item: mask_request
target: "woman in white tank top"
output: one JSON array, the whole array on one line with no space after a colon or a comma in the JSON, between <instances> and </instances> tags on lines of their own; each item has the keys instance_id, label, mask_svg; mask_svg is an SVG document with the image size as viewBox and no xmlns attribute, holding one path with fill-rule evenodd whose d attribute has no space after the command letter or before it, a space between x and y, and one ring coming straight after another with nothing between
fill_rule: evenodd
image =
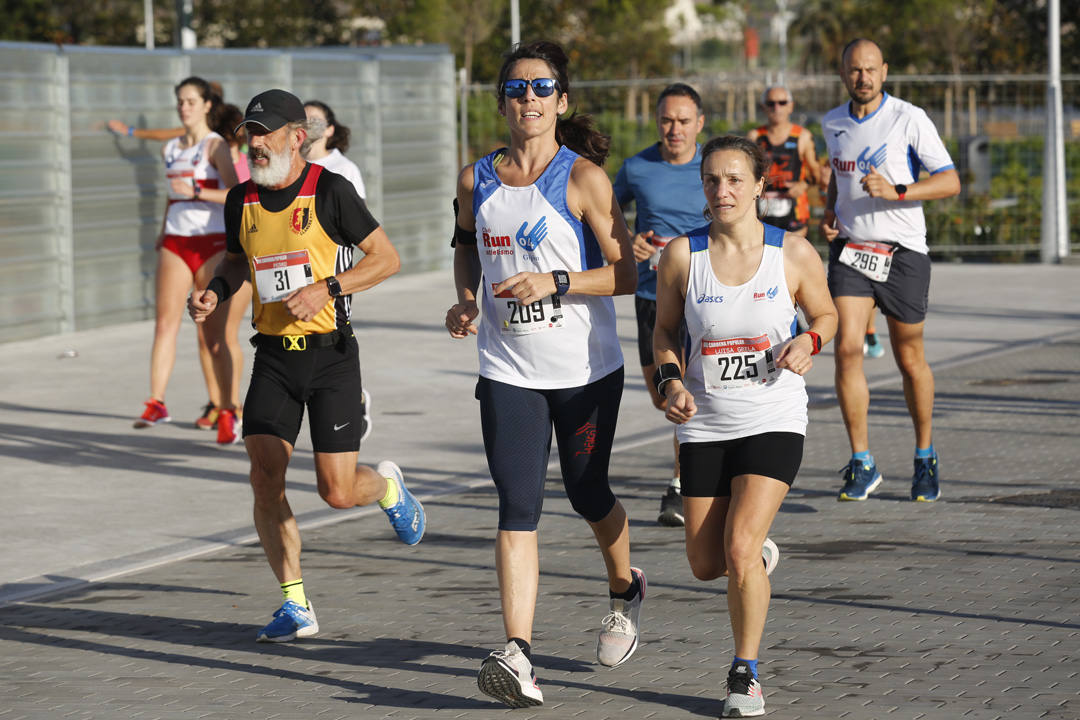
<instances>
[{"instance_id":1,"label":"woman in white tank top","mask_svg":"<svg viewBox=\"0 0 1080 720\"><path fill-rule=\"evenodd\" d=\"M702 175L709 226L669 243L658 269L657 314L654 336L658 391L667 401L667 418L678 425L687 555L694 576L705 581L728 575L727 599L736 655L728 674L724 718L763 714L763 694L757 678L757 657L770 596L769 575L780 555L767 533L799 467L807 418L807 398L803 376L812 366L811 358L835 333L838 318L827 288L823 264L806 239L759 222L756 202L764 187L769 160L759 146L743 137L727 136L711 140L702 150ZM685 319L689 339L685 368L681 367L680 326ZM797 335L796 306L801 307L811 322L809 331Z\"/></svg>"},{"instance_id":2,"label":"woman in white tank top","mask_svg":"<svg viewBox=\"0 0 1080 720\"><path fill-rule=\"evenodd\" d=\"M165 393L175 360L177 338L188 294L192 287L204 290L224 252L224 229L223 206L229 188L237 182L227 142L210 127L221 110L222 101L202 78L189 77L175 87L178 114L185 131L183 136L169 141L162 151L169 188L169 200L159 240L155 301L155 331L151 354L150 393L143 413L134 423L135 428L144 428L172 420L165 405ZM235 336L240 320L231 313L220 313L218 322L196 326L200 357L211 405L235 412L237 370L242 364L242 352ZM238 437L233 414L231 423L218 421L219 441L234 442ZM231 307L243 308L246 302L240 297ZM226 325L233 328L233 340L228 342Z\"/></svg>"},{"instance_id":3,"label":"woman in white tank top","mask_svg":"<svg viewBox=\"0 0 1080 720\"><path fill-rule=\"evenodd\" d=\"M645 575L630 565L628 516L608 485L607 470L623 383L622 362L611 295L633 293L637 280L629 233L602 165L609 140L595 131L586 117L559 118L568 108L569 82L565 52L550 42L518 46L503 64L497 88L499 112L507 119L511 145L464 168L459 177L455 261L457 303L448 310L445 323L453 339L478 334L480 376L477 387L485 447L492 477L500 496L496 557L507 644L483 661L478 679L480 690L514 708L540 704L544 701L531 666L532 625L538 586L538 525L551 435L557 436L564 481L572 506L590 523L608 569L608 614L601 623L597 654L600 663L614 667L628 659L638 646L638 610L645 593Z\"/></svg>"}]
</instances>

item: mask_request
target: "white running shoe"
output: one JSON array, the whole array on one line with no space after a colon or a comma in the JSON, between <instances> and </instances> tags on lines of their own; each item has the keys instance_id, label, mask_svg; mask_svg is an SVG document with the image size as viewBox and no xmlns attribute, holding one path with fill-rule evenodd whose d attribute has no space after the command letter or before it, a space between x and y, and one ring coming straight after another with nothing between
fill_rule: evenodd
<instances>
[{"instance_id":1,"label":"white running shoe","mask_svg":"<svg viewBox=\"0 0 1080 720\"><path fill-rule=\"evenodd\" d=\"M483 662L477 678L478 687L485 694L502 702L512 708L522 708L542 705L543 696L537 682L536 676L531 663L515 642L511 641L501 650L493 651Z\"/></svg>"},{"instance_id":2,"label":"white running shoe","mask_svg":"<svg viewBox=\"0 0 1080 720\"><path fill-rule=\"evenodd\" d=\"M780 554L778 548L774 541L767 537L764 542L762 550L762 556L765 567L766 574L770 576L778 564Z\"/></svg>"},{"instance_id":3,"label":"white running shoe","mask_svg":"<svg viewBox=\"0 0 1080 720\"><path fill-rule=\"evenodd\" d=\"M640 591L633 599L628 601L618 598L610 598L610 613L603 618L597 646L597 657L600 664L610 667L617 667L630 658L637 649L640 637L639 618L641 606L645 597L647 584L645 575L641 569L631 567L631 573L638 578Z\"/></svg>"},{"instance_id":4,"label":"white running shoe","mask_svg":"<svg viewBox=\"0 0 1080 720\"><path fill-rule=\"evenodd\" d=\"M748 664L744 662L736 662L729 672L726 685L727 693L721 718L761 716L765 714L764 703L764 695L760 684L751 672Z\"/></svg>"}]
</instances>

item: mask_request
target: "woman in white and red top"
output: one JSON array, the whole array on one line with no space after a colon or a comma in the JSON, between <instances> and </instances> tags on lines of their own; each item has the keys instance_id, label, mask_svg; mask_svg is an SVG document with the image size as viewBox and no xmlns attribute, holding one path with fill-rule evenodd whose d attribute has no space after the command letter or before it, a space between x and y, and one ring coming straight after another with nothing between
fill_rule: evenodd
<instances>
[{"instance_id":1,"label":"woman in white and red top","mask_svg":"<svg viewBox=\"0 0 1080 720\"><path fill-rule=\"evenodd\" d=\"M828 291L822 262L806 238L759 222L756 203L764 188L769 161L761 147L744 138L729 136L712 139L701 150L701 171L709 225L670 242L659 262L654 352L658 368L655 385L667 404L667 418L677 425L687 553L694 576L704 581L728 575L727 601L736 655L729 672L723 718L764 714L763 692L757 678L758 652L770 597L768 574L775 567L779 551L766 534L800 466L807 418L807 396L802 376L812 367L811 358L836 332L837 315ZM680 326L685 322L689 343L685 368L681 367ZM796 308L801 306L810 321L809 331L797 334Z\"/></svg>"},{"instance_id":2,"label":"woman in white and red top","mask_svg":"<svg viewBox=\"0 0 1080 720\"><path fill-rule=\"evenodd\" d=\"M143 413L134 423L134 427L142 428L172 420L164 403L166 387L175 362L176 342L188 292L193 287L200 290L205 288L225 250L223 205L229 188L236 184L236 177L228 146L222 137L211 129L221 112L222 102L204 79L190 76L175 87L178 114L185 131L184 136L168 141L162 151L169 183L169 199L159 243L155 293L156 313L155 333L151 354L150 395ZM233 371L234 364L242 362L238 342L226 343L225 314L221 313L218 325L198 325L199 344L208 349L212 367L203 366L211 401L222 408L218 418L219 441L234 442L236 437Z\"/></svg>"}]
</instances>

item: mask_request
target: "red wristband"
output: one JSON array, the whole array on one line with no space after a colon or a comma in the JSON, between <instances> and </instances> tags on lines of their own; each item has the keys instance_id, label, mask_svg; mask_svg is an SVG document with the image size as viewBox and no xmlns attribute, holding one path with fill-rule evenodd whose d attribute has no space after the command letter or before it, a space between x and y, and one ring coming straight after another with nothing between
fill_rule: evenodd
<instances>
[{"instance_id":1,"label":"red wristband","mask_svg":"<svg viewBox=\"0 0 1080 720\"><path fill-rule=\"evenodd\" d=\"M813 347L811 355L817 355L821 350L822 342L819 334L813 331L808 330L804 333L810 336L812 341Z\"/></svg>"}]
</instances>

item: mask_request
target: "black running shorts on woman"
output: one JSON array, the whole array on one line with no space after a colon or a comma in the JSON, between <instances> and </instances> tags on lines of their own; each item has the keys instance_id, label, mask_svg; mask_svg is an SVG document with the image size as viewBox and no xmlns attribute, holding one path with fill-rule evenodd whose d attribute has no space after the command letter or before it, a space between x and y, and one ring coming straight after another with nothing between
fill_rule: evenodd
<instances>
[{"instance_id":1,"label":"black running shorts on woman","mask_svg":"<svg viewBox=\"0 0 1080 720\"><path fill-rule=\"evenodd\" d=\"M314 451L322 453L355 452L360 447L362 387L357 342L350 328L340 342L333 346L301 350L285 350L285 344L271 341L259 343L255 356L251 380L244 404L243 436L266 434L278 437L294 445L300 430L305 404L309 411L309 427Z\"/></svg>"},{"instance_id":2,"label":"black running shorts on woman","mask_svg":"<svg viewBox=\"0 0 1080 720\"><path fill-rule=\"evenodd\" d=\"M731 480L736 476L752 474L773 478L791 486L798 472L803 454L804 435L790 432L769 432L731 440L681 443L679 449L681 476L681 494L685 497L731 497Z\"/></svg>"},{"instance_id":3,"label":"black running shorts on woman","mask_svg":"<svg viewBox=\"0 0 1080 720\"><path fill-rule=\"evenodd\" d=\"M886 281L880 282L870 279L853 268L839 262L839 257L848 239L838 238L830 242L830 254L828 266L828 285L832 297L872 297L882 313L903 323L914 324L922 322L927 315L931 268L929 255L897 245L893 254L889 275Z\"/></svg>"},{"instance_id":4,"label":"black running shorts on woman","mask_svg":"<svg viewBox=\"0 0 1080 720\"><path fill-rule=\"evenodd\" d=\"M489 469L499 494L499 530L535 531L541 512L553 428L557 441L565 488L573 509L590 522L598 522L609 514L617 501L608 484L608 467L623 387L624 371L620 368L601 379L581 387L543 390L524 388L480 377L475 394L480 403L483 434Z\"/></svg>"}]
</instances>

